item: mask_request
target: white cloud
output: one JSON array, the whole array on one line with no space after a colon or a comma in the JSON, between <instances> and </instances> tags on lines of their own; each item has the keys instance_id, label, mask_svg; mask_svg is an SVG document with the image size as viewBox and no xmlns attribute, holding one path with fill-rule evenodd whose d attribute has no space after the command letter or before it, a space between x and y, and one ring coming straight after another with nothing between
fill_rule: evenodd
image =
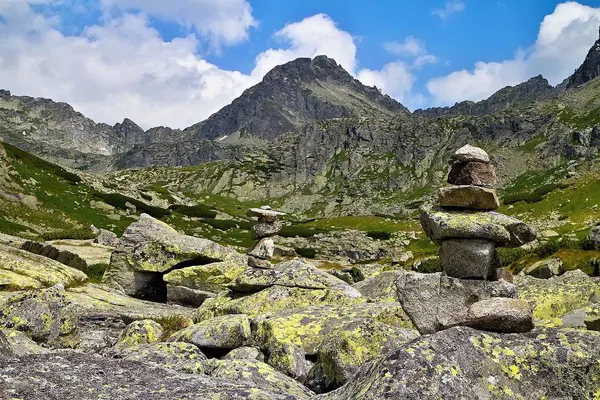
<instances>
[{"instance_id":1,"label":"white cloud","mask_svg":"<svg viewBox=\"0 0 600 400\"><path fill-rule=\"evenodd\" d=\"M248 30L252 27L257 26L257 22L252 15L252 9L247 0L160 0L100 0L103 8L124 10L131 9L137 9L148 15L175 21L189 27L194 27L198 33L209 38L214 48L218 48L222 45L228 45L240 42L248 38Z\"/></svg>"},{"instance_id":2,"label":"white cloud","mask_svg":"<svg viewBox=\"0 0 600 400\"><path fill-rule=\"evenodd\" d=\"M465 4L463 1L455 0L453 1L447 1L443 8L435 9L432 12L432 14L437 16L443 20L447 19L452 15L459 12L463 11L465 8Z\"/></svg>"},{"instance_id":3,"label":"white cloud","mask_svg":"<svg viewBox=\"0 0 600 400\"><path fill-rule=\"evenodd\" d=\"M418 57L414 60L412 64L414 68L418 69L428 64L434 64L438 62L439 61L438 57L435 56L430 54L425 54Z\"/></svg>"},{"instance_id":4,"label":"white cloud","mask_svg":"<svg viewBox=\"0 0 600 400\"><path fill-rule=\"evenodd\" d=\"M389 53L393 55L402 56L418 56L426 53L426 49L424 43L420 40L412 36L409 36L402 42L393 41L384 43L384 49Z\"/></svg>"},{"instance_id":5,"label":"white cloud","mask_svg":"<svg viewBox=\"0 0 600 400\"><path fill-rule=\"evenodd\" d=\"M177 128L183 128L203 120L229 103L249 87L259 82L272 67L299 57L313 57L323 53L333 58L356 77L356 46L350 34L338 28L328 15L319 14L285 26L274 35L281 43L281 48L269 49L257 55L254 70L249 74L221 69L198 56L199 33L191 32L187 36L165 41L143 13L108 16L100 24L86 27L79 36L65 35L56 28L56 19L46 15L35 14L26 2L19 0L0 0L0 14L4 22L0 26L0 88L9 89L15 94L45 97L69 103L77 110L98 122L113 124L129 117L145 128L162 125ZM378 72L390 81L379 86L400 98L411 87L415 78L396 64L379 71L364 72L360 76L373 76ZM34 0L39 2L52 0Z\"/></svg>"},{"instance_id":6,"label":"white cloud","mask_svg":"<svg viewBox=\"0 0 600 400\"><path fill-rule=\"evenodd\" d=\"M583 61L589 49L598 37L598 27L600 23L600 8L594 8L574 2L567 2L558 5L552 14L545 17L541 24L536 42L527 52L519 51L513 59L497 62L477 62L473 69L457 71L446 76L433 79L428 82L427 87L437 105L446 105L465 100L479 101L486 98L505 86L518 84L541 73L555 86L570 75Z\"/></svg>"},{"instance_id":7,"label":"white cloud","mask_svg":"<svg viewBox=\"0 0 600 400\"><path fill-rule=\"evenodd\" d=\"M420 104L415 104L417 97L411 93L416 79L410 69L409 65L402 61L397 61L385 65L383 69L377 70L364 69L358 72L358 79L364 84L370 86L376 86L384 92L411 108Z\"/></svg>"}]
</instances>

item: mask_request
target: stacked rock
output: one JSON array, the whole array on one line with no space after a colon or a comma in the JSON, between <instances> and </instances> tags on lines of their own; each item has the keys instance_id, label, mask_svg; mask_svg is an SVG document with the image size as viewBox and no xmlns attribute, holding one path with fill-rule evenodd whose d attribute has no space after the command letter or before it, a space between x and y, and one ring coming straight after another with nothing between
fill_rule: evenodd
<instances>
[{"instance_id":1,"label":"stacked rock","mask_svg":"<svg viewBox=\"0 0 600 400\"><path fill-rule=\"evenodd\" d=\"M252 249L248 251L248 263L249 267L268 269L272 268L271 260L274 253L274 242L272 237L280 232L283 226L279 218L286 215L285 213L273 210L268 206L263 206L259 208L251 208L247 210L247 216L258 217L258 223L252 227L253 237L260 240Z\"/></svg>"}]
</instances>

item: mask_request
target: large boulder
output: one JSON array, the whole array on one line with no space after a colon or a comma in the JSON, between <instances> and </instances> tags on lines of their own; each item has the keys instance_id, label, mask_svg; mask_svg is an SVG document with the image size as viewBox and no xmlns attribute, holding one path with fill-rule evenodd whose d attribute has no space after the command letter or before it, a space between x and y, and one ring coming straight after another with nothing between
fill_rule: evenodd
<instances>
[{"instance_id":1,"label":"large boulder","mask_svg":"<svg viewBox=\"0 0 600 400\"><path fill-rule=\"evenodd\" d=\"M131 323L122 331L117 340L116 346L121 347L127 347L136 346L143 344L159 342L163 335L163 329L161 325L152 320L139 320Z\"/></svg>"},{"instance_id":2,"label":"large boulder","mask_svg":"<svg viewBox=\"0 0 600 400\"><path fill-rule=\"evenodd\" d=\"M504 281L465 280L445 276L439 273L425 274L410 272L400 277L397 281L398 296L404 309L418 330L423 334L428 334L459 325L468 325L476 321L469 312L471 306L482 300L499 297L514 298L518 296L517 286ZM495 328L504 331L504 327Z\"/></svg>"},{"instance_id":3,"label":"large boulder","mask_svg":"<svg viewBox=\"0 0 600 400\"><path fill-rule=\"evenodd\" d=\"M273 269L248 269L237 277L229 286L230 289L237 292L247 292L251 293L260 291L273 286L295 287L309 289L335 289L341 291L349 297L361 297L360 293L345 282L326 272L322 271L307 263L300 260L292 260L276 264Z\"/></svg>"},{"instance_id":4,"label":"large boulder","mask_svg":"<svg viewBox=\"0 0 600 400\"><path fill-rule=\"evenodd\" d=\"M47 289L25 292L10 298L6 304L0 308L0 326L21 331L28 334L32 339L39 343L44 343L56 347L68 346L73 344L74 334L77 328L78 318L71 303L66 297L63 288L58 286Z\"/></svg>"},{"instance_id":5,"label":"large boulder","mask_svg":"<svg viewBox=\"0 0 600 400\"><path fill-rule=\"evenodd\" d=\"M87 277L83 272L47 258L8 246L0 244L0 290L8 290L12 291L36 289L53 286L59 284L68 287L79 285L86 281Z\"/></svg>"},{"instance_id":6,"label":"large boulder","mask_svg":"<svg viewBox=\"0 0 600 400\"><path fill-rule=\"evenodd\" d=\"M65 352L60 354L31 355L19 358L0 359L0 388L2 395L7 394L12 398L31 399L64 399L97 400L99 396L109 399L136 399L155 400L176 399L263 400L307 400L311 396L300 396L272 391L258 387L253 383L238 379L227 379L199 374L192 375L136 361L118 360L96 357L74 352Z\"/></svg>"},{"instance_id":7,"label":"large boulder","mask_svg":"<svg viewBox=\"0 0 600 400\"><path fill-rule=\"evenodd\" d=\"M352 286L356 289L368 300L374 302L397 302L399 301L396 282L405 272L401 269L396 271L387 271L373 277L366 279L355 284Z\"/></svg>"},{"instance_id":8,"label":"large boulder","mask_svg":"<svg viewBox=\"0 0 600 400\"><path fill-rule=\"evenodd\" d=\"M441 244L445 239L460 238L484 239L496 242L499 246L514 247L519 247L536 239L537 233L533 228L518 219L495 212L451 211L426 206L421 209L420 221L423 228L428 237L437 244Z\"/></svg>"},{"instance_id":9,"label":"large boulder","mask_svg":"<svg viewBox=\"0 0 600 400\"><path fill-rule=\"evenodd\" d=\"M346 385L335 391L316 398L320 400L340 400L353 399L370 400L393 399L430 399L434 398L455 399L592 399L600 388L597 378L600 374L600 334L596 332L550 329L521 334L503 334L487 333L464 327L456 327L408 343L375 362L363 365Z\"/></svg>"},{"instance_id":10,"label":"large boulder","mask_svg":"<svg viewBox=\"0 0 600 400\"><path fill-rule=\"evenodd\" d=\"M186 373L197 374L201 374L205 373L205 362L207 358L196 345L182 342L166 343L162 342L158 343L146 343L125 347L116 347L110 350L107 355L119 359L141 362Z\"/></svg>"},{"instance_id":11,"label":"large boulder","mask_svg":"<svg viewBox=\"0 0 600 400\"><path fill-rule=\"evenodd\" d=\"M238 315L226 315L200 322L173 334L168 341L177 342L186 342L191 343L201 348L232 349L244 346L249 340L251 335L250 322L247 316L242 314Z\"/></svg>"},{"instance_id":12,"label":"large boulder","mask_svg":"<svg viewBox=\"0 0 600 400\"><path fill-rule=\"evenodd\" d=\"M166 224L143 213L139 219L125 230L117 248L112 255L109 268L104 275L103 281L122 288L127 294L137 297L146 297L163 301L166 297L166 287L162 279L162 275L176 269L222 261L237 261L245 265L247 261L233 249L218 244L212 241L181 234Z\"/></svg>"},{"instance_id":13,"label":"large boulder","mask_svg":"<svg viewBox=\"0 0 600 400\"><path fill-rule=\"evenodd\" d=\"M44 243L32 241L26 241L21 247L21 249L36 254L55 260L61 263L79 270L88 273L91 267L99 265L109 265L112 249L113 248L93 243L91 240L62 240Z\"/></svg>"}]
</instances>

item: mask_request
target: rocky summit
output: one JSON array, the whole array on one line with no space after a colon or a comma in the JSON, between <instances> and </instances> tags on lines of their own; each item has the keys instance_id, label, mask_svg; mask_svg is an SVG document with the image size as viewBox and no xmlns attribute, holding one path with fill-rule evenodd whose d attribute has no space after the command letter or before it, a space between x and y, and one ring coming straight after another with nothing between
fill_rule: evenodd
<instances>
[{"instance_id":1,"label":"rocky summit","mask_svg":"<svg viewBox=\"0 0 600 400\"><path fill-rule=\"evenodd\" d=\"M128 118L113 126L92 121L67 104L0 91L0 399L249 399L253 400L512 399L600 399L600 56L596 41L579 69L555 88L542 75L501 90L484 100L412 112L377 88L364 85L329 57L302 58L277 66L225 108L183 130L160 127L145 130Z\"/></svg>"}]
</instances>

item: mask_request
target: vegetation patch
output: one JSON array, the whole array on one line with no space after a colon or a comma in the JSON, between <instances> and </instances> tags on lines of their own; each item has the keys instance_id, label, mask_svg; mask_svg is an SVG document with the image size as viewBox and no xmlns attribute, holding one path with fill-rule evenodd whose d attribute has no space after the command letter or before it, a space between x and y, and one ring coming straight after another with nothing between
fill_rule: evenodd
<instances>
[{"instance_id":1,"label":"vegetation patch","mask_svg":"<svg viewBox=\"0 0 600 400\"><path fill-rule=\"evenodd\" d=\"M136 199L117 193L104 193L95 191L92 195L95 197L114 207L126 210L127 208L126 203L129 203L135 206L138 212L145 213L159 219L170 214L170 210L150 205Z\"/></svg>"},{"instance_id":2,"label":"vegetation patch","mask_svg":"<svg viewBox=\"0 0 600 400\"><path fill-rule=\"evenodd\" d=\"M182 205L173 205L168 208L172 211L190 217L210 219L216 218L217 212L213 209L201 204L192 206Z\"/></svg>"}]
</instances>

